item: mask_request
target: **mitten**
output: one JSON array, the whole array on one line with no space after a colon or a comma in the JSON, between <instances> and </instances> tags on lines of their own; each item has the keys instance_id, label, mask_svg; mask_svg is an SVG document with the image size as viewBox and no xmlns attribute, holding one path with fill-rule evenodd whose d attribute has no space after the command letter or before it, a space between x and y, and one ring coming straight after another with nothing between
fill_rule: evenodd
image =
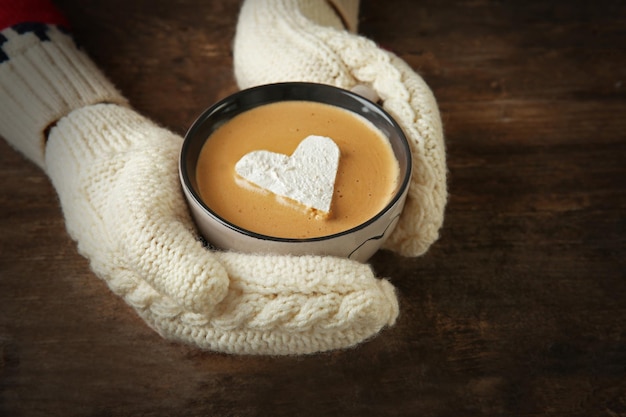
<instances>
[{"instance_id":1,"label":"mitten","mask_svg":"<svg viewBox=\"0 0 626 417\"><path fill-rule=\"evenodd\" d=\"M406 256L422 255L438 237L443 221L447 196L445 147L440 115L433 94L422 78L413 71L410 66L394 54L378 47L373 41L355 34L358 20L358 0L309 1L305 0L246 0L241 8L234 45L234 62L236 78L240 89L262 84L287 81L306 81L328 84L347 89L374 92L373 96L379 98L384 109L391 114L402 128L410 143L413 163L413 174L405 207L396 228L385 243L385 248Z\"/></svg>"},{"instance_id":2,"label":"mitten","mask_svg":"<svg viewBox=\"0 0 626 417\"><path fill-rule=\"evenodd\" d=\"M351 260L326 257L263 256L207 250L197 236L180 188L177 167L181 138L137 113L65 32L54 24L13 24L0 33L0 135L46 172L58 194L68 231L95 272L153 328L164 337L215 351L251 354L295 354L310 353L352 346L378 333L384 326L393 324L398 314L398 306L393 287L387 281L377 279L369 266Z\"/></svg>"}]
</instances>

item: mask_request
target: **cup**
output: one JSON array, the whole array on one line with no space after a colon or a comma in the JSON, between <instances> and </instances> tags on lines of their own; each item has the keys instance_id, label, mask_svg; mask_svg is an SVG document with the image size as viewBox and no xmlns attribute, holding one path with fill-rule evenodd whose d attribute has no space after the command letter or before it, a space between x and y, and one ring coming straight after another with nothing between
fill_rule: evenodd
<instances>
[{"instance_id":1,"label":"cup","mask_svg":"<svg viewBox=\"0 0 626 417\"><path fill-rule=\"evenodd\" d=\"M367 261L382 245L395 228L403 208L408 191L412 168L410 146L401 128L388 113L375 103L354 92L323 84L296 82L263 85L240 91L221 100L202 113L192 125L185 136L179 159L179 173L183 190L193 218L200 232L209 243L219 249L250 253L305 255L320 255L344 257L362 262ZM386 206L371 218L355 227L326 236L307 238L284 238L260 234L246 229L223 218L204 202L200 194L196 177L196 169L201 149L214 131L234 117L250 109L272 103L289 100L310 101L339 107L361 116L367 120L387 138L398 163L400 176L396 191Z\"/></svg>"}]
</instances>

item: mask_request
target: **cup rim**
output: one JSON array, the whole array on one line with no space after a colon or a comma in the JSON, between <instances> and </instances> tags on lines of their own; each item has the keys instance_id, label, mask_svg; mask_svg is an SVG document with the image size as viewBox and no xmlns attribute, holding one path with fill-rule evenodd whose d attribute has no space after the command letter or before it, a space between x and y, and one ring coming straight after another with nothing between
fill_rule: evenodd
<instances>
[{"instance_id":1,"label":"cup rim","mask_svg":"<svg viewBox=\"0 0 626 417\"><path fill-rule=\"evenodd\" d=\"M280 82L260 85L238 91L221 99L203 111L194 121L184 137L179 159L179 174L181 181L187 192L205 213L222 225L241 234L261 240L286 243L309 243L329 240L354 233L367 227L378 220L394 207L408 189L412 174L412 155L409 143L403 130L391 115L378 104L354 92L338 87L326 84L307 82ZM287 238L268 235L252 231L237 225L223 218L206 204L192 184L186 165L190 144L196 133L210 116L228 104L257 91L278 88L287 89L291 87L326 90L345 95L363 104L383 116L397 133L399 137L406 161L406 171L394 195L386 206L366 221L354 227L332 234L307 238ZM290 98L289 100L313 101L335 106L355 113L367 119L367 117L348 109L329 102L319 101L308 98ZM262 103L236 113L238 114L261 105L287 100L276 100Z\"/></svg>"}]
</instances>

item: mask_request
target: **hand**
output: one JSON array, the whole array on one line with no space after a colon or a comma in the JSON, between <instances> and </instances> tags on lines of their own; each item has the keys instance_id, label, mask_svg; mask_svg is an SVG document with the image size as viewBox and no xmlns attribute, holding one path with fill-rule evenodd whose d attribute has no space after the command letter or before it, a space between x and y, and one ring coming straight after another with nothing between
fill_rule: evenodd
<instances>
[{"instance_id":1,"label":"hand","mask_svg":"<svg viewBox=\"0 0 626 417\"><path fill-rule=\"evenodd\" d=\"M235 74L240 88L283 81L305 81L329 84L348 89L364 85L373 90L381 100L383 108L393 116L403 129L410 143L413 161L413 175L405 207L398 224L385 244L386 248L406 256L416 256L424 253L437 238L442 224L447 197L445 149L441 121L436 102L428 86L406 63L392 53L379 48L371 41L346 30L344 23L352 30L356 29L358 0L342 0L311 2L307 0L278 1L274 0L246 0L241 9L234 46Z\"/></svg>"},{"instance_id":2,"label":"hand","mask_svg":"<svg viewBox=\"0 0 626 417\"><path fill-rule=\"evenodd\" d=\"M384 326L392 324L399 313L393 287L386 281L376 279L368 266L350 260L324 257L260 256L206 250L197 238L181 192L177 172L177 160L181 138L147 120L131 109L116 105L99 104L75 110L59 122L51 131L45 157L47 171L60 197L68 230L78 244L79 251L90 259L93 270L155 329L165 337L224 352L282 354L308 353L350 346L372 336Z\"/></svg>"},{"instance_id":3,"label":"hand","mask_svg":"<svg viewBox=\"0 0 626 417\"><path fill-rule=\"evenodd\" d=\"M46 171L58 192L69 233L77 241L79 251L90 260L93 270L151 326L164 337L223 352L258 354L301 354L348 347L363 341L394 322L398 314L398 306L392 285L375 277L369 266L353 261L328 257L263 256L209 251L198 240L178 183L177 159L181 138L136 113L84 53L78 50L69 36L53 27L40 25L32 27L36 32L5 30L1 34L8 40L1 46L8 59L0 64L0 106L5 109L20 109L21 113L0 112L0 135Z\"/></svg>"}]
</instances>

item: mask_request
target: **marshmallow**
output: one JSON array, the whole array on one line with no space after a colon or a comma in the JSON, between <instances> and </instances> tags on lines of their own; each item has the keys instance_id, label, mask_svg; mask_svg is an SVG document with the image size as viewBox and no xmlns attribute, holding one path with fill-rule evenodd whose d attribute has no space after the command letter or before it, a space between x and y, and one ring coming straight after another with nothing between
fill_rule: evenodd
<instances>
[{"instance_id":1,"label":"marshmallow","mask_svg":"<svg viewBox=\"0 0 626 417\"><path fill-rule=\"evenodd\" d=\"M334 190L334 186L340 158L340 149L333 140L324 136L310 135L301 142L291 156L263 150L254 151L245 155L235 164L235 172L244 179L253 184L276 195L293 200L309 208L318 210L326 214L330 211Z\"/></svg>"}]
</instances>

